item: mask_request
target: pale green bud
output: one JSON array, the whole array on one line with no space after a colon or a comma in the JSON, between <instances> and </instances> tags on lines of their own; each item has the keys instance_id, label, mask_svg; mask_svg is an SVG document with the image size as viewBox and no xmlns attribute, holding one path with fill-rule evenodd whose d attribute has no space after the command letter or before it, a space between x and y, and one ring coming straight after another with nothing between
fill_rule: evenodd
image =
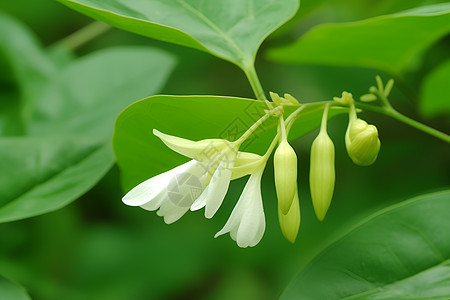
<instances>
[{"instance_id":1,"label":"pale green bud","mask_svg":"<svg viewBox=\"0 0 450 300\"><path fill-rule=\"evenodd\" d=\"M363 102L372 102L377 100L377 97L373 94L365 94L361 96L360 99Z\"/></svg>"},{"instance_id":2,"label":"pale green bud","mask_svg":"<svg viewBox=\"0 0 450 300\"><path fill-rule=\"evenodd\" d=\"M282 141L277 148L274 155L274 170L275 184L278 201L278 205L281 210L283 214L287 214L293 200L295 193L297 189L297 157L294 150L287 141Z\"/></svg>"},{"instance_id":3,"label":"pale green bud","mask_svg":"<svg viewBox=\"0 0 450 300\"><path fill-rule=\"evenodd\" d=\"M331 202L334 190L335 180L335 151L333 142L325 131L321 131L312 144L311 153L310 176L310 189L313 205L317 218L321 221L324 219Z\"/></svg>"},{"instance_id":4,"label":"pale green bud","mask_svg":"<svg viewBox=\"0 0 450 300\"><path fill-rule=\"evenodd\" d=\"M278 94L273 92L269 92L269 94L272 100L277 106L284 105L294 105L298 106L299 104L298 100L293 97L292 95L286 93L285 92L284 97L280 97Z\"/></svg>"},{"instance_id":5,"label":"pale green bud","mask_svg":"<svg viewBox=\"0 0 450 300\"><path fill-rule=\"evenodd\" d=\"M289 105L299 105L299 101L291 95L287 93L284 94L284 99L286 100Z\"/></svg>"},{"instance_id":6,"label":"pale green bud","mask_svg":"<svg viewBox=\"0 0 450 300\"><path fill-rule=\"evenodd\" d=\"M283 214L280 208L278 206L278 216L281 230L283 235L286 239L292 243L294 243L296 239L298 232L300 224L300 209L297 188L290 208L287 214Z\"/></svg>"},{"instance_id":7,"label":"pale green bud","mask_svg":"<svg viewBox=\"0 0 450 300\"><path fill-rule=\"evenodd\" d=\"M378 137L378 133L377 128L373 125L368 125L366 121L359 119L350 122L347 130L345 139L347 151L349 156L355 164L363 166L367 166L373 164L375 161L379 152L381 144Z\"/></svg>"},{"instance_id":8,"label":"pale green bud","mask_svg":"<svg viewBox=\"0 0 450 300\"><path fill-rule=\"evenodd\" d=\"M388 97L393 87L394 83L394 79L390 79L387 83L385 87L384 88L384 93L385 97Z\"/></svg>"},{"instance_id":9,"label":"pale green bud","mask_svg":"<svg viewBox=\"0 0 450 300\"><path fill-rule=\"evenodd\" d=\"M272 100L275 104L275 105L279 106L282 105L282 99L278 94L273 92L269 92L269 94Z\"/></svg>"},{"instance_id":10,"label":"pale green bud","mask_svg":"<svg viewBox=\"0 0 450 300\"><path fill-rule=\"evenodd\" d=\"M343 94L342 95L339 99L339 97L333 97L334 101L338 102L343 105L350 105L354 100L352 94L345 91L341 93Z\"/></svg>"}]
</instances>

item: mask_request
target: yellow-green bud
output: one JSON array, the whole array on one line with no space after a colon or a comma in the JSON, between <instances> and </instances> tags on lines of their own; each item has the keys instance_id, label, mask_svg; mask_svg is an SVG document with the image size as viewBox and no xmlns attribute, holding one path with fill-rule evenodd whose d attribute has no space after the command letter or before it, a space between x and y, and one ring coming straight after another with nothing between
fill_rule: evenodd
<instances>
[{"instance_id":1,"label":"yellow-green bud","mask_svg":"<svg viewBox=\"0 0 450 300\"><path fill-rule=\"evenodd\" d=\"M282 141L277 148L274 155L274 170L275 184L278 201L278 205L281 210L283 214L287 214L293 200L295 193L297 189L297 157L294 150L287 141Z\"/></svg>"},{"instance_id":2,"label":"yellow-green bud","mask_svg":"<svg viewBox=\"0 0 450 300\"><path fill-rule=\"evenodd\" d=\"M361 96L360 99L363 102L372 102L377 100L378 98L373 94L365 94Z\"/></svg>"},{"instance_id":3,"label":"yellow-green bud","mask_svg":"<svg viewBox=\"0 0 450 300\"><path fill-rule=\"evenodd\" d=\"M284 99L287 100L285 101L291 105L299 105L299 101L291 95L286 93L284 95Z\"/></svg>"},{"instance_id":4,"label":"yellow-green bud","mask_svg":"<svg viewBox=\"0 0 450 300\"><path fill-rule=\"evenodd\" d=\"M317 218L321 221L324 219L331 202L334 190L335 180L335 151L333 142L325 131L321 131L312 144L311 153L310 176L310 189L313 205Z\"/></svg>"},{"instance_id":5,"label":"yellow-green bud","mask_svg":"<svg viewBox=\"0 0 450 300\"><path fill-rule=\"evenodd\" d=\"M343 105L349 105L354 102L352 94L345 91L341 94L343 95L339 98L340 97L333 97L333 99L337 102L338 102Z\"/></svg>"},{"instance_id":6,"label":"yellow-green bud","mask_svg":"<svg viewBox=\"0 0 450 300\"><path fill-rule=\"evenodd\" d=\"M378 137L378 133L377 128L373 125L368 125L366 121L359 119L350 122L347 130L345 139L347 151L349 156L355 164L363 166L368 166L375 162L380 149L381 144Z\"/></svg>"},{"instance_id":7,"label":"yellow-green bud","mask_svg":"<svg viewBox=\"0 0 450 300\"><path fill-rule=\"evenodd\" d=\"M269 92L269 94L272 100L275 104L275 105L279 106L282 105L282 100L280 96L276 93L272 92Z\"/></svg>"},{"instance_id":8,"label":"yellow-green bud","mask_svg":"<svg viewBox=\"0 0 450 300\"><path fill-rule=\"evenodd\" d=\"M287 214L283 214L280 208L278 208L278 214L280 226L283 235L286 239L292 243L294 243L296 239L298 232L300 224L300 209L297 188L290 208Z\"/></svg>"}]
</instances>

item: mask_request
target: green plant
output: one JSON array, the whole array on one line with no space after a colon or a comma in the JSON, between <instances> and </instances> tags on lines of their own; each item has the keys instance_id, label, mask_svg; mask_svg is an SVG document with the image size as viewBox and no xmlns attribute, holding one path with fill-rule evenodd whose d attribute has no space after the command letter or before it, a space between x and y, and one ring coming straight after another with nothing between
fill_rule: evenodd
<instances>
[{"instance_id":1,"label":"green plant","mask_svg":"<svg viewBox=\"0 0 450 300\"><path fill-rule=\"evenodd\" d=\"M254 246L260 242L266 228L266 210L262 207L275 196L263 196L261 183L268 160L274 151L274 179L278 203L276 210L282 234L293 243L301 227L300 207L305 199L299 196L297 160L302 164L305 158L296 154L291 144L320 128L311 150L310 189L313 206L318 219L323 220L330 208L331 199L339 185L335 157L342 148L335 146L327 131L333 127L331 119L344 114L350 115L346 133L340 132L349 156L356 165L372 165L383 150L383 131L356 116L368 112L384 115L432 136L448 147L450 135L406 116L393 107L389 98L416 98L408 82L410 74L421 73L419 60L425 51L450 32L450 7L448 3L428 5L355 22L318 25L290 45L270 47L266 56L270 61L292 64L318 64L372 68L390 78L385 85L377 75L375 84L356 101L348 91L341 96L319 101L287 94L282 97L264 90L255 67L255 61L260 44L274 31L293 17L299 6L298 0L268 1L136 1L58 0L63 4L100 21L143 36L200 50L232 63L242 70L254 94L254 99L222 96L181 96L157 95L176 64L174 57L161 50L130 46L98 51L75 60L72 51L110 29L101 23L94 23L62 41L49 51L41 47L24 27L6 15L0 15L0 30L6 42L1 44L1 50L19 87L10 91L18 101L3 106L0 118L2 173L0 195L0 221L9 222L54 211L72 202L94 186L116 162L120 169L122 187L127 192L122 201L127 204L157 211L166 223L173 223L190 210L205 208L205 216L211 219L222 205L231 180L251 175L225 226L215 236L229 233L240 247ZM449 254L445 230L436 232L432 228L449 226L445 215L450 199L447 191L419 197L381 211L333 244L302 270L282 297L286 299L331 299L403 295L416 295L426 299L439 299L450 294L446 286ZM448 86L444 83L450 72L447 56L424 78L419 107L429 116L449 111ZM357 257L367 250L363 243L384 243L383 237L389 234L393 236L381 250L368 257ZM354 268L348 260L329 263L353 248L358 262L369 267ZM309 273L318 278L323 274L331 288L322 290L312 284ZM377 228L387 217L396 229ZM360 278L362 283L355 283L345 278L350 273ZM413 288L420 282L428 292L421 294ZM362 193L355 187L347 192L355 198ZM395 271L394 275L382 280L377 277ZM381 269L375 263L382 260L389 262ZM292 30L294 22L283 27L284 32ZM338 269L336 273L325 271L329 267ZM407 253L408 260L395 257ZM334 282L342 282L342 286L334 286ZM395 79L399 88L393 90ZM410 225L412 215L418 216ZM300 188L309 184L301 181ZM346 85L338 90L349 90ZM20 58L15 54L24 51ZM112 138L114 155L110 143Z\"/></svg>"}]
</instances>

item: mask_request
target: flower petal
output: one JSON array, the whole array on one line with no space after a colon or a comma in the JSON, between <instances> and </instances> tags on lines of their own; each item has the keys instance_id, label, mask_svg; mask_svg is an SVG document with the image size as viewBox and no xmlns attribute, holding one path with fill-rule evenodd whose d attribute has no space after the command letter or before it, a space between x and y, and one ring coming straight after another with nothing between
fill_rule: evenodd
<instances>
[{"instance_id":1,"label":"flower petal","mask_svg":"<svg viewBox=\"0 0 450 300\"><path fill-rule=\"evenodd\" d=\"M221 235L225 234L229 232L233 240L236 240L237 231L239 227L240 221L245 210L245 207L242 207L245 205L245 201L241 201L242 197L242 193L241 196L238 201L233 210L229 218L224 226L220 231L216 233L214 237L216 238Z\"/></svg>"},{"instance_id":2,"label":"flower petal","mask_svg":"<svg viewBox=\"0 0 450 300\"><path fill-rule=\"evenodd\" d=\"M191 206L190 209L191 211L195 211L205 207L206 203L206 199L208 194L208 185L203 191L201 195L197 198Z\"/></svg>"},{"instance_id":3,"label":"flower petal","mask_svg":"<svg viewBox=\"0 0 450 300\"><path fill-rule=\"evenodd\" d=\"M157 211L157 215L163 217L164 217L164 221L166 224L170 224L176 221L182 217L189 209L189 207L181 207L177 205L176 205L170 201L164 201L161 205L159 210Z\"/></svg>"},{"instance_id":4,"label":"flower petal","mask_svg":"<svg viewBox=\"0 0 450 300\"><path fill-rule=\"evenodd\" d=\"M234 168L241 167L241 166L249 164L249 163L253 163L262 159L262 156L254 153L248 152L243 152L239 151L237 154L234 166Z\"/></svg>"},{"instance_id":5,"label":"flower petal","mask_svg":"<svg viewBox=\"0 0 450 300\"><path fill-rule=\"evenodd\" d=\"M242 247L255 246L261 239L265 230L265 219L261 195L261 175L262 177L263 167L251 175L232 213L224 227L214 236L217 237L230 231L231 238L237 242L238 246Z\"/></svg>"},{"instance_id":6,"label":"flower petal","mask_svg":"<svg viewBox=\"0 0 450 300\"><path fill-rule=\"evenodd\" d=\"M188 162L166 172L158 175L147 180L141 183L128 192L121 200L126 204L132 206L141 206L145 204L149 204L148 208L149 207L156 207L153 210L157 209L161 201L161 195L165 193L167 187L171 180L177 175L187 171L187 170L192 169L197 162L194 159ZM148 203L153 202L155 203Z\"/></svg>"},{"instance_id":7,"label":"flower petal","mask_svg":"<svg viewBox=\"0 0 450 300\"><path fill-rule=\"evenodd\" d=\"M199 161L203 160L204 156L210 155L214 155L222 151L225 147L229 147L231 143L229 141L221 139L208 139L197 141L193 141L186 139L178 137L165 134L155 129L154 128L153 134L160 138L168 147L174 151L179 153L187 157L195 159Z\"/></svg>"},{"instance_id":8,"label":"flower petal","mask_svg":"<svg viewBox=\"0 0 450 300\"><path fill-rule=\"evenodd\" d=\"M258 166L263 162L263 157L259 155L253 153L247 152L238 152L234 166L230 169L232 172L231 180L237 179L253 173Z\"/></svg>"},{"instance_id":9,"label":"flower petal","mask_svg":"<svg viewBox=\"0 0 450 300\"><path fill-rule=\"evenodd\" d=\"M242 216L238 231L237 232L236 241L239 247L252 247L259 243L265 231L265 218L262 201L260 184L261 178L260 176L255 176L252 182L248 181L249 188L243 191L241 198L246 199L245 211Z\"/></svg>"},{"instance_id":10,"label":"flower petal","mask_svg":"<svg viewBox=\"0 0 450 300\"><path fill-rule=\"evenodd\" d=\"M232 173L232 171L225 167L227 165L234 164L234 158L231 162L226 158L221 161L221 162L214 173L208 186L208 193L206 197L205 212L205 218L212 218L217 211L221 205L226 194L228 189Z\"/></svg>"}]
</instances>

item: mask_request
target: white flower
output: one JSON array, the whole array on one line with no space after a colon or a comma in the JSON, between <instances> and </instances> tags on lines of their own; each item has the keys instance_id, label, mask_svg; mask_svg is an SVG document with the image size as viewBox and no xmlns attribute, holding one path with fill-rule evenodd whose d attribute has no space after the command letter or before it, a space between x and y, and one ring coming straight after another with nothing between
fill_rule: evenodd
<instances>
[{"instance_id":1,"label":"white flower","mask_svg":"<svg viewBox=\"0 0 450 300\"><path fill-rule=\"evenodd\" d=\"M232 173L229 168L233 168L238 150L238 146L232 142L222 139L207 139L196 142L181 138L164 134L154 129L154 134L160 138L169 148L185 156L192 158L198 162L210 176L207 176L206 188L194 204L192 210L196 210L205 207L205 217L212 218L222 203L228 188Z\"/></svg>"},{"instance_id":2,"label":"white flower","mask_svg":"<svg viewBox=\"0 0 450 300\"><path fill-rule=\"evenodd\" d=\"M147 210L153 211L159 209L157 215L164 217L164 221L168 224L175 222L188 211L193 202L198 196L204 188L207 179L204 169L198 161L190 160L190 161L166 172L151 178L139 184L125 195L122 200L126 204L132 206L139 206ZM198 195L194 194L196 190ZM190 179L191 183L188 182Z\"/></svg>"},{"instance_id":3,"label":"white flower","mask_svg":"<svg viewBox=\"0 0 450 300\"><path fill-rule=\"evenodd\" d=\"M252 173L232 213L224 227L214 236L217 237L228 232L229 232L232 239L236 241L239 247L245 248L249 246L252 247L259 243L265 231L265 218L261 194L261 179L265 164L263 163Z\"/></svg>"},{"instance_id":4,"label":"white flower","mask_svg":"<svg viewBox=\"0 0 450 300\"><path fill-rule=\"evenodd\" d=\"M122 200L126 205L138 206L151 211L158 210L157 215L164 217L165 222L169 224L175 222L191 208L193 210L205 207L205 216L210 219L219 208L226 194L231 179L237 178L230 169L234 166L236 159L238 146L232 142L221 139L209 139L198 141L193 141L164 134L154 129L154 134L160 138L169 148L187 157L192 158L192 160L171 170L151 178L138 185L126 194ZM245 161L249 155L240 155ZM239 162L240 165L246 162Z\"/></svg>"}]
</instances>

